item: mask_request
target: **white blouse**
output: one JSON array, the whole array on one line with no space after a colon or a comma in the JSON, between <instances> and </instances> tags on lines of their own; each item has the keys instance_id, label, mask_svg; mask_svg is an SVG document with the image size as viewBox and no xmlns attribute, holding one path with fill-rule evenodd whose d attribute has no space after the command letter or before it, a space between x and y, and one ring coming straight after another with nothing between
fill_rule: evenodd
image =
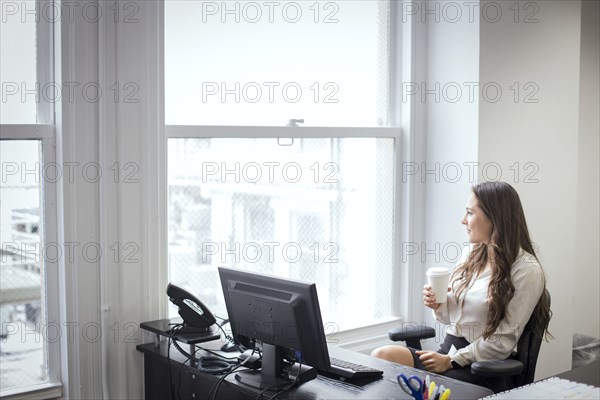
<instances>
[{"instance_id":1,"label":"white blouse","mask_svg":"<svg viewBox=\"0 0 600 400\"><path fill-rule=\"evenodd\" d=\"M482 334L487 319L488 287L491 277L491 269L488 267L473 279L463 293L464 299L463 308L459 306L453 291L449 291L447 302L442 304L434 313L435 318L441 323L447 325L447 333L455 336L464 337L471 344L456 351L453 347L449 354L452 360L463 366L479 361L506 359L516 350L517 342L535 307L544 289L544 274L537 260L530 254L522 250L511 268L511 277L515 290L514 295L508 304L507 315L500 323L494 334L487 339L483 339ZM467 247L463 251L462 256L457 265L462 264L468 257L471 248Z\"/></svg>"}]
</instances>

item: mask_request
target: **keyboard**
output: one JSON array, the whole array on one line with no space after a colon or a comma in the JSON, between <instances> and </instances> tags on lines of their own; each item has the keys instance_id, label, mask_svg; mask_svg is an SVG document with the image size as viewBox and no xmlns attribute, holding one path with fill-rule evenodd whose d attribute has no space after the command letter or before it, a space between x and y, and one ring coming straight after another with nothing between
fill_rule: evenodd
<instances>
[{"instance_id":1,"label":"keyboard","mask_svg":"<svg viewBox=\"0 0 600 400\"><path fill-rule=\"evenodd\" d=\"M383 372L384 371L369 367L334 358L330 358L331 369L324 371L335 376L342 380L346 380L366 378L374 378L382 376Z\"/></svg>"}]
</instances>

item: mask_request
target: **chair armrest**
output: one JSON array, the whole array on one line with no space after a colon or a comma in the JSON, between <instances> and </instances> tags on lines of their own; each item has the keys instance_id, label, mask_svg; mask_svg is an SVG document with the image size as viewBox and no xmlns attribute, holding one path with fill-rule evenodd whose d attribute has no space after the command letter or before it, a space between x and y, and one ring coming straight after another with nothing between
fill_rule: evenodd
<instances>
[{"instance_id":1,"label":"chair armrest","mask_svg":"<svg viewBox=\"0 0 600 400\"><path fill-rule=\"evenodd\" d=\"M416 349L421 349L420 340L435 337L436 333L434 328L425 326L420 326L412 324L405 324L407 325L398 328L394 328L389 330L388 335L390 340L395 341L405 341L407 345Z\"/></svg>"},{"instance_id":2,"label":"chair armrest","mask_svg":"<svg viewBox=\"0 0 600 400\"><path fill-rule=\"evenodd\" d=\"M476 362L471 365L471 372L476 375L487 377L510 376L520 374L523 370L523 364L521 361L510 359L504 360L483 361Z\"/></svg>"}]
</instances>

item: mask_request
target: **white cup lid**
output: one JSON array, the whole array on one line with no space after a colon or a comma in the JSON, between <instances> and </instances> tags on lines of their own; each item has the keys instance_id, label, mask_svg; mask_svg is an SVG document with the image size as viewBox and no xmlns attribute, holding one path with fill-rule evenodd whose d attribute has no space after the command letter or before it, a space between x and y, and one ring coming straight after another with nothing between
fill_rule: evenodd
<instances>
[{"instance_id":1,"label":"white cup lid","mask_svg":"<svg viewBox=\"0 0 600 400\"><path fill-rule=\"evenodd\" d=\"M432 267L428 269L426 273L429 276L444 276L449 274L449 269L444 267Z\"/></svg>"}]
</instances>

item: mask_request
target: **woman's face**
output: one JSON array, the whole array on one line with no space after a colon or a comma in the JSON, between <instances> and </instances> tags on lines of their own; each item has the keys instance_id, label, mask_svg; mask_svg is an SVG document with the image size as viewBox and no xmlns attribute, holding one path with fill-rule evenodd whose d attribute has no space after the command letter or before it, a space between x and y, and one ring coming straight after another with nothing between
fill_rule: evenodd
<instances>
[{"instance_id":1,"label":"woman's face","mask_svg":"<svg viewBox=\"0 0 600 400\"><path fill-rule=\"evenodd\" d=\"M466 209L466 213L462 221L461 221L465 226L471 243L486 243L490 241L492 225L479 206L475 196L472 192L467 201Z\"/></svg>"}]
</instances>

